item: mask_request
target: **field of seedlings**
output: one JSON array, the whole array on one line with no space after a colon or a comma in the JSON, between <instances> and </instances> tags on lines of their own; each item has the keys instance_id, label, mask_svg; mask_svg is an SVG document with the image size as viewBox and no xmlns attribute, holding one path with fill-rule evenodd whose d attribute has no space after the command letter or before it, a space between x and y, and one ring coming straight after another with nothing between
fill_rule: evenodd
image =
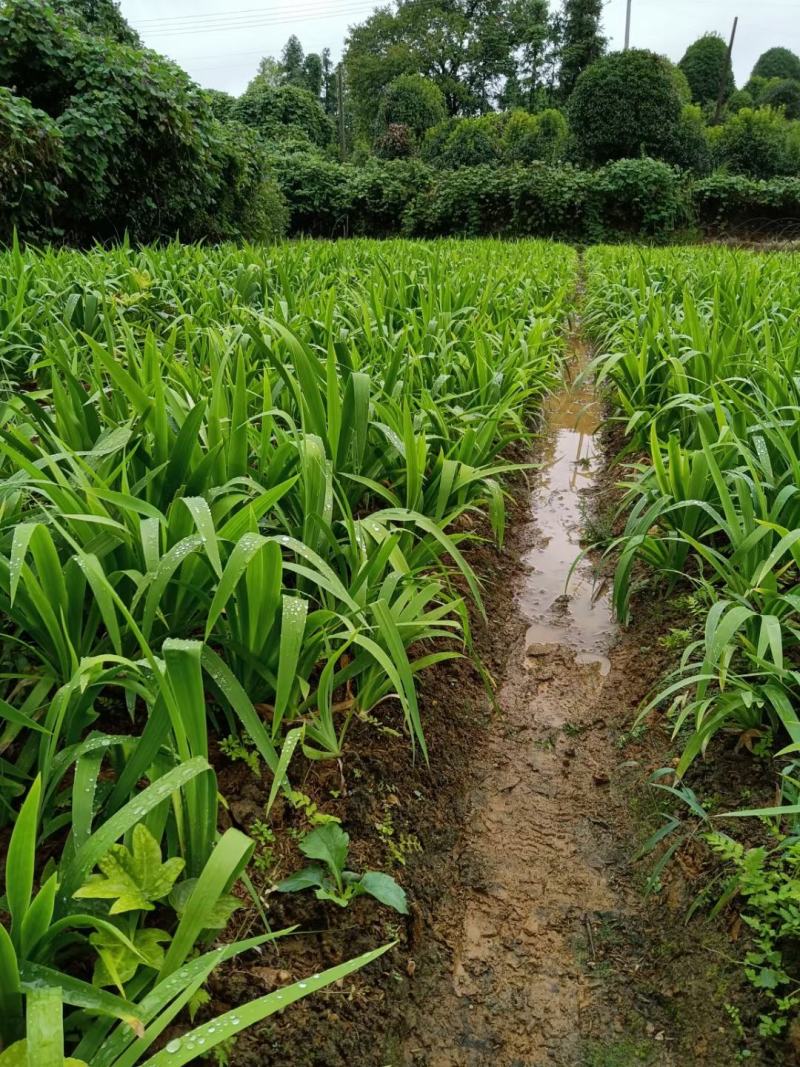
<instances>
[{"instance_id":1,"label":"field of seedlings","mask_svg":"<svg viewBox=\"0 0 800 1067\"><path fill-rule=\"evenodd\" d=\"M793 1062L797 1041L800 917L800 291L795 256L714 249L573 248L543 241L354 241L237 248L196 246L0 252L0 848L5 868L0 929L0 1067L178 1067L182 1064L390 1067L554 1067ZM642 815L641 794L661 798Z\"/></svg>"},{"instance_id":2,"label":"field of seedlings","mask_svg":"<svg viewBox=\"0 0 800 1067\"><path fill-rule=\"evenodd\" d=\"M364 894L404 916L409 908L401 885L385 871L350 871L347 834L336 818L316 810L300 788L309 762L340 759L354 721L407 739L409 762L429 760L417 678L436 663L471 652L469 610L482 612L480 582L462 552L474 516L485 513L498 543L505 532L505 447L523 437L542 395L556 382L561 324L573 290L576 254L564 247L532 243L349 243L245 250L171 246L151 251L22 252L16 247L0 256L0 358L4 379L0 437L0 609L2 613L2 807L8 928L0 926L0 1027L3 1044L42 1067L61 1062L64 1038L75 1059L95 1067L176 1066L206 1055L244 1028L372 961L384 946L190 1028L211 969L280 935L264 913L264 888L273 872L264 845L281 855L270 820L276 805L296 808L306 824L295 832L298 873L285 869L281 892L308 892L342 907ZM217 832L225 807L214 768L232 760L264 772L261 814L250 835L235 827ZM250 909L249 937L231 941L234 914Z\"/></svg>"}]
</instances>

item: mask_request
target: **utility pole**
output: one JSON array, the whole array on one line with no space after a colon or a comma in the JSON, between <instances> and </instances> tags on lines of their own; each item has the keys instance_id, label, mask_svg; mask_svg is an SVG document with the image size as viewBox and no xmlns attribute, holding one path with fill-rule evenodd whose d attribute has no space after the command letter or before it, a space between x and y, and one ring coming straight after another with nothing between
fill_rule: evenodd
<instances>
[{"instance_id":1,"label":"utility pole","mask_svg":"<svg viewBox=\"0 0 800 1067\"><path fill-rule=\"evenodd\" d=\"M624 48L625 52L629 49L630 43L631 14L632 4L632 0L627 0L626 19L625 31Z\"/></svg>"},{"instance_id":2,"label":"utility pole","mask_svg":"<svg viewBox=\"0 0 800 1067\"><path fill-rule=\"evenodd\" d=\"M340 62L337 69L337 99L338 121L340 148L340 157L343 162L346 157L346 140L345 129L344 106L344 95L343 80L342 63Z\"/></svg>"},{"instance_id":3,"label":"utility pole","mask_svg":"<svg viewBox=\"0 0 800 1067\"><path fill-rule=\"evenodd\" d=\"M738 23L738 15L734 19L727 51L726 61L720 73L719 89L713 121L713 125L719 124L723 106L727 72L731 65L732 52Z\"/></svg>"}]
</instances>

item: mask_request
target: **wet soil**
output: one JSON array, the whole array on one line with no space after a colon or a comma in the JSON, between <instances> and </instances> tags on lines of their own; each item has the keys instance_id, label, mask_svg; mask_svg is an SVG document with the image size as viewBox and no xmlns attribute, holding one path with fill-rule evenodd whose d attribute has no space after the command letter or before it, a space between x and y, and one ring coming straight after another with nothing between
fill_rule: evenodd
<instances>
[{"instance_id":1,"label":"wet soil","mask_svg":"<svg viewBox=\"0 0 800 1067\"><path fill-rule=\"evenodd\" d=\"M373 724L357 724L342 764L313 766L300 786L323 810L341 817L353 840L352 866L389 868L408 890L413 912L407 921L362 897L345 913L301 895L263 897L274 928L297 922L304 932L214 978L212 1011L240 1002L393 938L399 944L377 964L240 1037L229 1063L310 1067L627 1067L631 1065L721 1067L737 1064L744 1039L731 1025L726 1003L732 1004L748 1027L751 1014L731 944L718 926L683 923L695 873L677 865L669 874L667 892L646 902L641 893L645 875L630 859L659 816L646 779L672 758L667 734L656 728L643 737L627 734L642 700L662 674L668 657L658 638L675 619L669 604L654 596L640 604L635 627L620 633L612 621L605 582L587 556L572 571L585 519L614 494L597 436L599 405L589 389L567 386L549 402L534 457L539 469L529 483L517 482L508 539L501 552L487 545L473 551L472 563L485 580L489 627L476 626L477 654L497 686L496 704L489 698L479 673L465 660L427 674L420 695L432 767L411 762L407 738L377 734ZM264 784L235 765L221 783L231 802L231 819L246 828L263 803ZM741 774L747 756L730 749L719 763L722 774ZM263 884L297 866L298 855L280 855ZM585 355L576 334L568 376L573 378ZM291 829L297 813L286 812L286 828ZM748 1063L768 1063L754 1053Z\"/></svg>"}]
</instances>

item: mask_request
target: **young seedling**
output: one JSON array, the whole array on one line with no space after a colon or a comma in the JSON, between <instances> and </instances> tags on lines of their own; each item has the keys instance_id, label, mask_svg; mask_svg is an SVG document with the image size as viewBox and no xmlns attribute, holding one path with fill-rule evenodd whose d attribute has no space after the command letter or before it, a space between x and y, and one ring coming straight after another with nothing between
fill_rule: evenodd
<instances>
[{"instance_id":1,"label":"young seedling","mask_svg":"<svg viewBox=\"0 0 800 1067\"><path fill-rule=\"evenodd\" d=\"M304 855L310 859L322 861L323 866L318 863L304 868L280 882L275 888L280 892L294 892L314 888L317 899L332 901L342 907L346 907L358 896L366 894L402 914L409 914L405 892L391 876L378 871L367 871L360 875L345 868L349 846L349 835L336 823L328 823L311 832L302 839L299 846Z\"/></svg>"}]
</instances>

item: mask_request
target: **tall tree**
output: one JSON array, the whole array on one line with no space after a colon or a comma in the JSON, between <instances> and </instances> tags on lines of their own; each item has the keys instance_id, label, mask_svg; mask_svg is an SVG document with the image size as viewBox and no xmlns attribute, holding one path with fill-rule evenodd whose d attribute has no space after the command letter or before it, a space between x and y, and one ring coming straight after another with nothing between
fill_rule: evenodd
<instances>
[{"instance_id":1,"label":"tall tree","mask_svg":"<svg viewBox=\"0 0 800 1067\"><path fill-rule=\"evenodd\" d=\"M565 0L563 10L562 34L560 57L559 87L562 98L566 99L571 93L580 74L604 54L607 42L600 32L603 0Z\"/></svg>"},{"instance_id":2,"label":"tall tree","mask_svg":"<svg viewBox=\"0 0 800 1067\"><path fill-rule=\"evenodd\" d=\"M316 53L309 53L304 58L302 67L303 81L303 86L317 98L321 96L322 91L323 75L322 60L320 55Z\"/></svg>"},{"instance_id":3,"label":"tall tree","mask_svg":"<svg viewBox=\"0 0 800 1067\"><path fill-rule=\"evenodd\" d=\"M292 84L305 87L303 66L305 57L303 48L298 36L292 35L287 41L281 53L281 65L283 72L283 76L285 84Z\"/></svg>"},{"instance_id":4,"label":"tall tree","mask_svg":"<svg viewBox=\"0 0 800 1067\"><path fill-rule=\"evenodd\" d=\"M547 0L514 0L510 9L512 36L516 49L514 70L508 77L502 100L503 106L521 106L532 112L544 99L548 75L555 59L557 47L556 22L550 15Z\"/></svg>"},{"instance_id":5,"label":"tall tree","mask_svg":"<svg viewBox=\"0 0 800 1067\"><path fill-rule=\"evenodd\" d=\"M326 47L321 54L322 86L322 103L326 114L331 115L336 114L338 103L338 91L336 70L332 62L330 49Z\"/></svg>"}]
</instances>

